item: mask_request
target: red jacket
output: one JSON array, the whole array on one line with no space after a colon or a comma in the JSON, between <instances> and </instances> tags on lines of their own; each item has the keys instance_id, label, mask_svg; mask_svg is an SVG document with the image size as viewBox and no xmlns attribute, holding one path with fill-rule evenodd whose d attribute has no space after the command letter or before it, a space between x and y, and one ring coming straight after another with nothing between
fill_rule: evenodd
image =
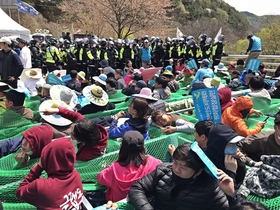
<instances>
[{"instance_id":1,"label":"red jacket","mask_svg":"<svg viewBox=\"0 0 280 210\"><path fill-rule=\"evenodd\" d=\"M74 166L76 158L75 153L75 148L72 142L67 138L62 137L55 140L48 144L43 150L41 156L41 166L37 165L33 167L18 188L16 194L20 199L37 207L38 210L54 210L73 209L77 209L81 206L83 193L82 181L78 172L74 170ZM39 178L43 170L45 170L49 178Z\"/></svg>"},{"instance_id":2,"label":"red jacket","mask_svg":"<svg viewBox=\"0 0 280 210\"><path fill-rule=\"evenodd\" d=\"M108 133L106 129L102 126L98 124L98 126L100 133L100 141L94 145L90 147L88 146L81 146L78 150L76 156L77 154L77 160L86 161L92 160L93 159L105 153L105 150L108 144ZM79 113L63 108L59 108L59 112L58 114L67 119L75 123L76 122L79 120L81 120L85 119L85 117Z\"/></svg>"}]
</instances>

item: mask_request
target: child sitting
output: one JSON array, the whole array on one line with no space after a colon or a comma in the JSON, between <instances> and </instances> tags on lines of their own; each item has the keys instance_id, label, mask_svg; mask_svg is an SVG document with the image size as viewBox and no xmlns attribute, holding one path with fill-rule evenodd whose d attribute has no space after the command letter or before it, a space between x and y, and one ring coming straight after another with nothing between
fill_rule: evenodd
<instances>
[{"instance_id":1,"label":"child sitting","mask_svg":"<svg viewBox=\"0 0 280 210\"><path fill-rule=\"evenodd\" d=\"M164 76L159 76L158 78L157 76L155 83L153 93L153 97L159 99L165 100L170 98L171 97L171 93L169 88L167 87L169 80Z\"/></svg>"}]
</instances>

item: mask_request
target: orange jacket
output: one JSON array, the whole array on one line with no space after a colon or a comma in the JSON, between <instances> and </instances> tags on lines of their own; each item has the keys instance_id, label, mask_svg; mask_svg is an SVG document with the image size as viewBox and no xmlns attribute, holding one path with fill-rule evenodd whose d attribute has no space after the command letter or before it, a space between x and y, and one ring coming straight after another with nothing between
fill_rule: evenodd
<instances>
[{"instance_id":1,"label":"orange jacket","mask_svg":"<svg viewBox=\"0 0 280 210\"><path fill-rule=\"evenodd\" d=\"M242 96L238 98L237 98L233 105L224 110L223 114L222 115L222 123L230 127L231 128L240 135L245 137L258 133L263 129L260 125L256 125L254 128L250 129L247 126L244 120L240 111L248 109L251 109L249 115L253 114L254 110L252 109L253 105L253 101L248 97L246 96Z\"/></svg>"}]
</instances>

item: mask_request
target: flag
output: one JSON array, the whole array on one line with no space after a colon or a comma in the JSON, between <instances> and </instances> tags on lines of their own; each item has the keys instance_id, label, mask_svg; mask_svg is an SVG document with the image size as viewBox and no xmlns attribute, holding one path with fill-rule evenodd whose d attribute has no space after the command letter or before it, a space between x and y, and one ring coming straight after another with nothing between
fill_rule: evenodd
<instances>
[{"instance_id":1,"label":"flag","mask_svg":"<svg viewBox=\"0 0 280 210\"><path fill-rule=\"evenodd\" d=\"M23 13L30 14L37 16L39 13L37 10L30 5L20 0L18 0L18 11Z\"/></svg>"},{"instance_id":2,"label":"flag","mask_svg":"<svg viewBox=\"0 0 280 210\"><path fill-rule=\"evenodd\" d=\"M176 37L177 39L182 37L183 35L183 34L177 26L176 35Z\"/></svg>"},{"instance_id":3,"label":"flag","mask_svg":"<svg viewBox=\"0 0 280 210\"><path fill-rule=\"evenodd\" d=\"M218 42L218 38L222 33L222 28L220 28L214 40L214 43Z\"/></svg>"}]
</instances>

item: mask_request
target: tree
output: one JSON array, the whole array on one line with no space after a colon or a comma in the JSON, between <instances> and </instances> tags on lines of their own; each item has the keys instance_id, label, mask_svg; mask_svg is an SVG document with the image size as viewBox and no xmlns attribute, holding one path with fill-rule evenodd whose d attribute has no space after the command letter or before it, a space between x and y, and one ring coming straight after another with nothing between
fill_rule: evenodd
<instances>
[{"instance_id":1,"label":"tree","mask_svg":"<svg viewBox=\"0 0 280 210\"><path fill-rule=\"evenodd\" d=\"M118 38L125 38L139 31L151 26L156 18L161 18L167 14L165 8L170 5L168 0L95 0L95 7L96 12L100 13L104 19L105 22L110 25L113 30L116 34Z\"/></svg>"}]
</instances>

